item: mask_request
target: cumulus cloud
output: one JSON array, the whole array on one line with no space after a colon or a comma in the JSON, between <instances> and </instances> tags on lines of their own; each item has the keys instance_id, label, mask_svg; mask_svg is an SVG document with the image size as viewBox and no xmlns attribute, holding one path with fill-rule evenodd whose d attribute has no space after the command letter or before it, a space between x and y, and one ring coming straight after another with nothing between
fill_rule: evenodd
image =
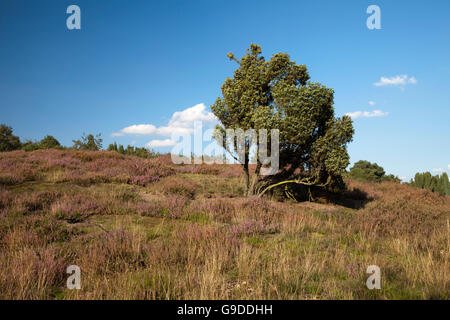
<instances>
[{"instance_id":1,"label":"cumulus cloud","mask_svg":"<svg viewBox=\"0 0 450 320\"><path fill-rule=\"evenodd\" d=\"M213 113L206 110L206 106L202 103L201 103L181 111L178 111L174 113L166 126L157 127L152 124L135 124L122 129L118 132L112 134L112 136L123 136L127 134L143 135L147 135L170 136L174 133L181 134L189 134L193 132L194 126L194 122L201 121L204 123L212 123L217 120ZM153 141L159 141L158 139Z\"/></svg>"},{"instance_id":2,"label":"cumulus cloud","mask_svg":"<svg viewBox=\"0 0 450 320\"><path fill-rule=\"evenodd\" d=\"M369 101L369 105L374 106L376 103L373 101Z\"/></svg>"},{"instance_id":3,"label":"cumulus cloud","mask_svg":"<svg viewBox=\"0 0 450 320\"><path fill-rule=\"evenodd\" d=\"M169 139L161 140L154 139L156 140L152 140L145 145L150 148L161 147L165 147L174 146L177 142L173 140Z\"/></svg>"},{"instance_id":4,"label":"cumulus cloud","mask_svg":"<svg viewBox=\"0 0 450 320\"><path fill-rule=\"evenodd\" d=\"M439 173L444 171L444 169L442 168L433 168L432 171L435 172Z\"/></svg>"},{"instance_id":5,"label":"cumulus cloud","mask_svg":"<svg viewBox=\"0 0 450 320\"><path fill-rule=\"evenodd\" d=\"M379 82L375 82L374 85L377 86L403 86L407 84L416 84L418 80L414 77L409 77L406 75L398 75L390 78L386 77L381 77Z\"/></svg>"},{"instance_id":6,"label":"cumulus cloud","mask_svg":"<svg viewBox=\"0 0 450 320\"><path fill-rule=\"evenodd\" d=\"M129 134L146 135L150 135L155 133L157 129L154 125L148 124L141 124L137 125L133 125L125 128L121 130L120 134Z\"/></svg>"},{"instance_id":7,"label":"cumulus cloud","mask_svg":"<svg viewBox=\"0 0 450 320\"><path fill-rule=\"evenodd\" d=\"M170 119L168 127L186 128L193 127L195 121L214 122L216 118L213 113L206 111L206 106L202 103L178 112L175 112Z\"/></svg>"},{"instance_id":8,"label":"cumulus cloud","mask_svg":"<svg viewBox=\"0 0 450 320\"><path fill-rule=\"evenodd\" d=\"M358 111L347 113L345 114L353 119L360 118L379 117L385 116L389 114L380 110L375 110L371 112L369 111Z\"/></svg>"},{"instance_id":9,"label":"cumulus cloud","mask_svg":"<svg viewBox=\"0 0 450 320\"><path fill-rule=\"evenodd\" d=\"M450 164L448 164L448 168L450 171Z\"/></svg>"}]
</instances>

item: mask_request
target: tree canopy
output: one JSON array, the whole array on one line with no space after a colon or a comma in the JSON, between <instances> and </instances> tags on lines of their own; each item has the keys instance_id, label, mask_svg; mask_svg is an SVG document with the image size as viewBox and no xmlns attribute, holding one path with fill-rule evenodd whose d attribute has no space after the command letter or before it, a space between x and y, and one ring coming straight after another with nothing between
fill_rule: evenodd
<instances>
[{"instance_id":1,"label":"tree canopy","mask_svg":"<svg viewBox=\"0 0 450 320\"><path fill-rule=\"evenodd\" d=\"M439 175L432 176L431 172L427 172L423 173L416 173L414 180L411 180L410 185L414 186L421 189L425 189L445 195L450 195L450 185L449 178L446 172L442 173L439 177Z\"/></svg>"},{"instance_id":2,"label":"tree canopy","mask_svg":"<svg viewBox=\"0 0 450 320\"><path fill-rule=\"evenodd\" d=\"M279 129L279 149L280 169L276 175L264 179L265 185L276 182L289 183L293 182L302 184L335 187L343 186L342 173L349 163L349 157L346 146L352 139L354 132L351 117L336 118L334 114L334 91L318 83L311 82L306 66L292 61L287 53L276 53L268 61L261 55L262 51L260 46L252 44L240 61L231 53L227 54L229 58L238 64L233 77L226 79L221 88L222 94L210 108L222 124L216 127L216 137L226 137L226 129L268 129ZM245 158L242 164L245 176L245 191L248 195L256 192L255 181L260 180L259 176L262 164L257 154L254 180L250 184L248 165L252 141L247 138L245 146Z\"/></svg>"},{"instance_id":3,"label":"tree canopy","mask_svg":"<svg viewBox=\"0 0 450 320\"><path fill-rule=\"evenodd\" d=\"M27 151L32 151L42 149L64 149L56 138L50 135L46 135L42 140L37 142L29 141L25 141L22 145L22 150Z\"/></svg>"},{"instance_id":4,"label":"tree canopy","mask_svg":"<svg viewBox=\"0 0 450 320\"><path fill-rule=\"evenodd\" d=\"M358 181L369 181L378 182L385 181L400 182L399 178L391 174L387 176L384 169L376 163L372 163L368 161L364 160L360 160L355 163L349 172L349 176L354 179Z\"/></svg>"},{"instance_id":5,"label":"tree canopy","mask_svg":"<svg viewBox=\"0 0 450 320\"><path fill-rule=\"evenodd\" d=\"M159 154L151 150L143 147L141 148L128 145L125 149L123 145L118 145L115 141L114 143L109 145L107 149L109 151L113 151L117 152L121 154L140 157L143 158L152 158L157 156Z\"/></svg>"},{"instance_id":6,"label":"tree canopy","mask_svg":"<svg viewBox=\"0 0 450 320\"><path fill-rule=\"evenodd\" d=\"M54 137L50 135L48 135L44 137L39 143L41 149L51 149L60 148L61 146L60 142Z\"/></svg>"},{"instance_id":7,"label":"tree canopy","mask_svg":"<svg viewBox=\"0 0 450 320\"><path fill-rule=\"evenodd\" d=\"M102 145L103 139L101 139L101 134L97 134L94 138L94 134L88 134L87 137L84 133L80 140L73 140L74 145L73 146L74 149L82 150L86 150L97 151L101 149L102 149Z\"/></svg>"},{"instance_id":8,"label":"tree canopy","mask_svg":"<svg viewBox=\"0 0 450 320\"><path fill-rule=\"evenodd\" d=\"M0 152L16 150L21 148L21 143L19 137L13 135L13 129L5 124L1 124L0 127Z\"/></svg>"}]
</instances>

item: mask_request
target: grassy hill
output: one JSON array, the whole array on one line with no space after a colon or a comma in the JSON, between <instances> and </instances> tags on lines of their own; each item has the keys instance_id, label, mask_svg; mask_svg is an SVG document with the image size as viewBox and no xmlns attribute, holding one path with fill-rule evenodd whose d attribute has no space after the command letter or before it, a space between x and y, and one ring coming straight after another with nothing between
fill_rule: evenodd
<instances>
[{"instance_id":1,"label":"grassy hill","mask_svg":"<svg viewBox=\"0 0 450 320\"><path fill-rule=\"evenodd\" d=\"M112 152L40 150L32 152L15 151L0 154L0 299L309 299L449 299L449 227L450 197L392 182L364 183L348 180L347 201L337 202L344 204L280 201L263 198L242 198L240 167L233 165L173 166L168 156L149 159L125 156ZM81 290L67 290L66 285L66 267L77 264L81 269ZM381 290L368 290L366 268L377 264L381 270Z\"/></svg>"}]
</instances>

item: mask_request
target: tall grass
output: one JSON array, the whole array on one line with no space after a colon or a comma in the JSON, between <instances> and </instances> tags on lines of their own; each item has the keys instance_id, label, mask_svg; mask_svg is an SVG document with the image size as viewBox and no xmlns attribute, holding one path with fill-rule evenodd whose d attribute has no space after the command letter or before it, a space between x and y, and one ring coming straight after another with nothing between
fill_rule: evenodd
<instances>
[{"instance_id":1,"label":"tall grass","mask_svg":"<svg viewBox=\"0 0 450 320\"><path fill-rule=\"evenodd\" d=\"M5 299L403 299L449 299L449 226L450 198L426 191L394 183L364 183L348 181L349 194L364 193L370 200L357 210L342 205L309 203L277 202L262 198L243 198L239 196L239 177L234 175L235 167L217 167L205 168L170 165L166 156L148 160L106 152L46 151L2 153L0 159L0 298ZM382 269L381 290L368 290L365 284L367 266L376 264ZM81 290L66 289L66 267L73 264L81 268Z\"/></svg>"}]
</instances>

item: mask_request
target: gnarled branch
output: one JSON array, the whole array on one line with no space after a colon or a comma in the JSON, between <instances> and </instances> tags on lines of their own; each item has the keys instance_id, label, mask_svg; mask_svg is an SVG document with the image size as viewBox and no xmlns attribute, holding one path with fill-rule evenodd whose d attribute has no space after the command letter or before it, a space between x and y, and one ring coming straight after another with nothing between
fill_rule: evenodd
<instances>
[{"instance_id":1,"label":"gnarled branch","mask_svg":"<svg viewBox=\"0 0 450 320\"><path fill-rule=\"evenodd\" d=\"M292 183L304 185L309 186L325 187L326 186L331 182L331 176L329 176L326 183L321 184L317 184L318 182L316 179L314 182L310 182L310 179L307 178L303 180L298 179L288 180L282 181L271 185L267 187L261 192L257 196L260 197L266 192L278 186L287 184Z\"/></svg>"}]
</instances>

